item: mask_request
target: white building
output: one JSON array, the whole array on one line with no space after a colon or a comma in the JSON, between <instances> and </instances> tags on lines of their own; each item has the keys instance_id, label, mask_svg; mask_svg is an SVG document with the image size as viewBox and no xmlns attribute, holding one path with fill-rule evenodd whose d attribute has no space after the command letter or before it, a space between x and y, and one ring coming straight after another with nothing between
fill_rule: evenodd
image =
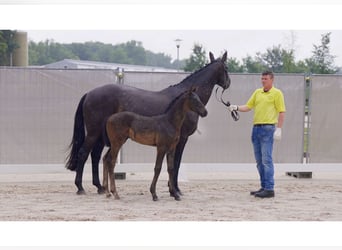
<instances>
[{"instance_id":1,"label":"white building","mask_svg":"<svg viewBox=\"0 0 342 250\"><path fill-rule=\"evenodd\" d=\"M60 61L48 64L43 66L43 68L64 69L111 69L115 70L122 69L126 72L132 71L149 72L179 72L179 71L175 69L171 69L160 67L152 66L134 65L126 64L112 63L92 61L77 60L69 59L65 59Z\"/></svg>"}]
</instances>

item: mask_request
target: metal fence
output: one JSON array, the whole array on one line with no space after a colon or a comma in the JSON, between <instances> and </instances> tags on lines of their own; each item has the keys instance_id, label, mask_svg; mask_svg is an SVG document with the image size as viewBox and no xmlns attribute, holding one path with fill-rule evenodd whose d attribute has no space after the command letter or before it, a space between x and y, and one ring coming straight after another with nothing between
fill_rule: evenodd
<instances>
[{"instance_id":1,"label":"metal fence","mask_svg":"<svg viewBox=\"0 0 342 250\"><path fill-rule=\"evenodd\" d=\"M309 155L308 155L310 163L338 163L342 162L342 135L341 131L342 123L342 117L339 112L342 111L342 75L313 75L311 82L311 93L310 112L309 143L308 147Z\"/></svg>"},{"instance_id":2,"label":"metal fence","mask_svg":"<svg viewBox=\"0 0 342 250\"><path fill-rule=\"evenodd\" d=\"M0 76L0 164L59 164L64 162L67 147L70 142L72 134L74 114L78 103L82 95L95 87L110 83L116 84L115 72L108 70L62 70L19 68L1 68ZM209 114L206 118L200 119L197 132L190 137L183 156L183 162L190 163L250 163L254 161L250 137L252 125L252 112L240 114L239 122L234 122L226 108L212 96L207 106ZM338 150L342 147L341 137L337 128L341 127L341 119L334 110L339 108L338 101L341 95L341 77L319 76L312 76L312 96L310 110L312 124L309 137L310 162L341 162L341 155ZM283 140L275 143L274 152L274 161L281 163L303 163L304 137L305 101L306 86L304 75L293 75L281 74L276 76L275 85L283 91L287 107L286 118L283 130ZM188 75L183 73L136 72L125 72L124 84L151 90L159 90L179 82ZM260 74L231 74L232 83L224 98L235 104L244 104L255 89L260 87ZM142 145L128 141L122 149L121 162L126 163L146 163L155 161L155 148ZM322 130L326 136L322 136Z\"/></svg>"}]
</instances>

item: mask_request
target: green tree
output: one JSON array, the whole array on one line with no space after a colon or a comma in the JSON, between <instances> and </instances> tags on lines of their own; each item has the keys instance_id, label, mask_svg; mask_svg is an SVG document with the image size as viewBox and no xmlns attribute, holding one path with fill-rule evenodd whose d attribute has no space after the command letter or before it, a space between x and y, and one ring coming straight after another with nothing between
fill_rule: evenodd
<instances>
[{"instance_id":1,"label":"green tree","mask_svg":"<svg viewBox=\"0 0 342 250\"><path fill-rule=\"evenodd\" d=\"M267 68L273 71L274 72L282 72L283 63L282 56L282 51L280 47L280 45L276 46L271 47L273 48L268 48L266 51L266 53L257 53L257 57L262 64Z\"/></svg>"},{"instance_id":2,"label":"green tree","mask_svg":"<svg viewBox=\"0 0 342 250\"><path fill-rule=\"evenodd\" d=\"M171 62L171 57L163 54L164 53L155 53L145 50L141 42L133 40L128 42L115 45L98 42L90 42L80 43L64 44L56 43L52 40L46 40L43 42L36 43L32 41L29 42L29 65L42 65L68 58L71 59L75 59L116 63L131 64L157 66L172 68L177 68Z\"/></svg>"},{"instance_id":3,"label":"green tree","mask_svg":"<svg viewBox=\"0 0 342 250\"><path fill-rule=\"evenodd\" d=\"M163 53L154 53L150 51L146 51L146 64L150 66L156 66L168 68L172 68L171 60L172 60L171 56L166 55Z\"/></svg>"},{"instance_id":4,"label":"green tree","mask_svg":"<svg viewBox=\"0 0 342 250\"><path fill-rule=\"evenodd\" d=\"M146 65L147 60L146 59L146 54L145 50L142 45L142 42L131 40L131 41L121 44L118 45L118 47L123 49L126 53L127 57L126 56L127 61L124 63L131 64Z\"/></svg>"},{"instance_id":5,"label":"green tree","mask_svg":"<svg viewBox=\"0 0 342 250\"><path fill-rule=\"evenodd\" d=\"M306 68L302 64L298 65L295 60L295 53L294 49L290 49L286 50L279 45L271 48L267 48L266 52L262 53L259 51L253 59L249 56L243 60L244 62L244 66L247 71L251 73L256 73L267 69L277 73L296 73L305 72Z\"/></svg>"},{"instance_id":6,"label":"green tree","mask_svg":"<svg viewBox=\"0 0 342 250\"><path fill-rule=\"evenodd\" d=\"M259 73L267 69L263 63L256 57L252 58L249 54L247 57L243 58L243 66L246 72L249 73Z\"/></svg>"},{"instance_id":7,"label":"green tree","mask_svg":"<svg viewBox=\"0 0 342 250\"><path fill-rule=\"evenodd\" d=\"M16 31L10 30L0 30L0 65L3 66L12 66L12 57L13 53L19 46L16 41L15 39L15 35Z\"/></svg>"},{"instance_id":8,"label":"green tree","mask_svg":"<svg viewBox=\"0 0 342 250\"><path fill-rule=\"evenodd\" d=\"M229 59L228 57L227 63L228 71L232 73L240 73L244 72L244 66L240 64L240 62L235 58L230 57Z\"/></svg>"},{"instance_id":9,"label":"green tree","mask_svg":"<svg viewBox=\"0 0 342 250\"><path fill-rule=\"evenodd\" d=\"M313 45L314 49L312 52L314 54L310 58L305 60L306 63L311 73L325 74L329 74L336 73L337 69L334 65L334 60L335 56L331 55L330 52L330 48L329 46L330 42L330 38L331 32L324 34L321 35L321 44L319 45Z\"/></svg>"},{"instance_id":10,"label":"green tree","mask_svg":"<svg viewBox=\"0 0 342 250\"><path fill-rule=\"evenodd\" d=\"M42 65L47 64L68 58L69 59L79 59L77 58L79 57L72 53L72 51L68 48L62 44L57 43L52 40L46 40L43 42L35 43L31 41L29 43L29 65Z\"/></svg>"},{"instance_id":11,"label":"green tree","mask_svg":"<svg viewBox=\"0 0 342 250\"><path fill-rule=\"evenodd\" d=\"M192 50L192 54L191 54L189 59L186 60L185 65L183 69L188 72L192 72L201 68L207 64L208 62L208 60L206 56L207 53L206 52L202 45L198 44L195 43L193 48Z\"/></svg>"}]
</instances>

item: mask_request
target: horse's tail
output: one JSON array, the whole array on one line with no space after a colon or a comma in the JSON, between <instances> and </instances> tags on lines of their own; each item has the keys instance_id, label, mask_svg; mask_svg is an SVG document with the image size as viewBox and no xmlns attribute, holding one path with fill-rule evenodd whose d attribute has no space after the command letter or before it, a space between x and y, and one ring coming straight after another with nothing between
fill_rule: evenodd
<instances>
[{"instance_id":1,"label":"horse's tail","mask_svg":"<svg viewBox=\"0 0 342 250\"><path fill-rule=\"evenodd\" d=\"M77 163L78 153L85 139L85 131L83 113L83 105L86 95L86 93L81 99L79 103L75 114L74 123L74 127L72 140L68 148L70 151L67 157L66 162L66 168L72 171L75 171L77 167Z\"/></svg>"}]
</instances>

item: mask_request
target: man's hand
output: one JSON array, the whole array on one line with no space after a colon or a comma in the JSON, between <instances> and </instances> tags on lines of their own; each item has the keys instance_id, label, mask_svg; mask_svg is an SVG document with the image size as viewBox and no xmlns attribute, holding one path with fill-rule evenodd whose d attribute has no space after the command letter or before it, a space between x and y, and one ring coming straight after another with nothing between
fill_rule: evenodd
<instances>
[{"instance_id":1,"label":"man's hand","mask_svg":"<svg viewBox=\"0 0 342 250\"><path fill-rule=\"evenodd\" d=\"M274 140L279 141L280 141L282 136L282 132L281 128L277 127L274 133Z\"/></svg>"},{"instance_id":2,"label":"man's hand","mask_svg":"<svg viewBox=\"0 0 342 250\"><path fill-rule=\"evenodd\" d=\"M235 110L236 111L238 111L238 105L230 105L228 108L229 111L231 112Z\"/></svg>"}]
</instances>

